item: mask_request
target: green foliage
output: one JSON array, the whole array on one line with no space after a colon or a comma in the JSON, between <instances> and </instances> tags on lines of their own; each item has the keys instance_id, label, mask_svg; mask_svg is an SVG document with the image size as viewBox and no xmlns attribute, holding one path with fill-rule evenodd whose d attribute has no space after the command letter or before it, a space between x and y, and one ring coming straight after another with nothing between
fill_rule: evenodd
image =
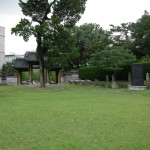
<instances>
[{"instance_id":1,"label":"green foliage","mask_svg":"<svg viewBox=\"0 0 150 150\"><path fill-rule=\"evenodd\" d=\"M90 61L92 65L100 67L102 67L107 70L111 70L115 73L117 71L121 70L123 65L130 64L135 61L135 57L131 54L129 54L127 50L126 50L122 47L112 47L112 48L105 50L103 50L103 51L92 54L91 61Z\"/></svg>"},{"instance_id":2,"label":"green foliage","mask_svg":"<svg viewBox=\"0 0 150 150\"><path fill-rule=\"evenodd\" d=\"M49 78L50 76L50 81L52 81L56 82L56 72L52 71L50 71Z\"/></svg>"},{"instance_id":3,"label":"green foliage","mask_svg":"<svg viewBox=\"0 0 150 150\"><path fill-rule=\"evenodd\" d=\"M40 71L41 70L37 69L33 71L33 80L38 81L40 81Z\"/></svg>"},{"instance_id":4,"label":"green foliage","mask_svg":"<svg viewBox=\"0 0 150 150\"><path fill-rule=\"evenodd\" d=\"M143 14L141 18L137 20L137 22L132 24L132 39L134 39L132 45L132 49L133 53L138 57L136 58L146 57L144 58L149 58L150 54L150 41L149 43L150 39L150 15L146 10L144 14L144 16Z\"/></svg>"},{"instance_id":5,"label":"green foliage","mask_svg":"<svg viewBox=\"0 0 150 150\"><path fill-rule=\"evenodd\" d=\"M30 21L24 18L25 19L21 19L19 23L20 24L17 24L15 28L12 28L11 32L12 34L15 33L15 35L18 35L23 37L24 41L26 41L26 43L29 39L29 38L33 33L32 34L33 28L31 25Z\"/></svg>"},{"instance_id":6,"label":"green foliage","mask_svg":"<svg viewBox=\"0 0 150 150\"><path fill-rule=\"evenodd\" d=\"M86 0L54 0L50 1L46 0L27 0L25 3L23 0L19 0L19 4L24 15L29 18L21 19L21 21L15 26L17 27L12 28L12 34L22 36L25 41L28 41L30 36L33 35L35 36L37 44L37 48L36 49L40 63L40 69L41 69L40 73L41 87L45 87L44 78L44 59L47 54L53 50L67 51L70 50L71 40L70 31L71 29L80 18L83 13L84 13Z\"/></svg>"},{"instance_id":7,"label":"green foliage","mask_svg":"<svg viewBox=\"0 0 150 150\"><path fill-rule=\"evenodd\" d=\"M24 81L28 81L29 79L29 72L23 72L22 75L22 80Z\"/></svg>"},{"instance_id":8,"label":"green foliage","mask_svg":"<svg viewBox=\"0 0 150 150\"><path fill-rule=\"evenodd\" d=\"M110 31L112 40L114 41L113 45L118 46L123 46L128 49L139 59L143 59L148 60L150 56L150 42L149 44L150 38L150 16L149 12L145 11L143 15L134 23L133 22L129 23L123 23L119 26L110 25L111 27Z\"/></svg>"},{"instance_id":9,"label":"green foliage","mask_svg":"<svg viewBox=\"0 0 150 150\"><path fill-rule=\"evenodd\" d=\"M79 78L83 80L87 80L86 79L94 81L96 79L101 80L105 80L106 79L106 75L107 75L111 76L112 74L112 72L111 71L107 71L105 70L101 67L97 67L93 66L94 67L83 67L78 70Z\"/></svg>"},{"instance_id":10,"label":"green foliage","mask_svg":"<svg viewBox=\"0 0 150 150\"><path fill-rule=\"evenodd\" d=\"M83 80L87 80L86 79L94 81L96 79L100 80L101 81L106 81L106 75L110 76L109 77L109 79L110 81L113 73L113 72L109 70L105 70L104 68L96 67L84 67L80 68L78 72L79 74L79 78ZM128 79L128 73L131 72L131 68L130 65L126 65L128 66L122 66L123 69L118 71L116 75L116 79L119 80L123 80L127 81Z\"/></svg>"},{"instance_id":11,"label":"green foliage","mask_svg":"<svg viewBox=\"0 0 150 150\"><path fill-rule=\"evenodd\" d=\"M33 70L33 80L38 81L40 81L40 72L37 68L36 70ZM29 72L23 72L22 74L22 78L24 81L28 81L29 79Z\"/></svg>"},{"instance_id":12,"label":"green foliage","mask_svg":"<svg viewBox=\"0 0 150 150\"><path fill-rule=\"evenodd\" d=\"M78 72L79 74L79 78L83 80L89 79L90 80L94 81L96 79L103 81L107 80L106 79L106 75L109 75L109 79L111 80L111 76L113 73L113 72L109 70L105 70L105 69L101 67L97 67L96 66L92 67L84 67L80 68ZM124 65L120 67L124 69L118 71L116 75L116 79L118 80L122 80L127 81L128 79L128 75L129 71L131 74L131 65ZM145 63L140 63L144 65L144 78L146 74L146 73L150 73L150 62L143 62Z\"/></svg>"},{"instance_id":13,"label":"green foliage","mask_svg":"<svg viewBox=\"0 0 150 150\"><path fill-rule=\"evenodd\" d=\"M14 68L13 70L12 63L7 62L5 66L5 68L7 76L15 76L16 74L16 70Z\"/></svg>"},{"instance_id":14,"label":"green foliage","mask_svg":"<svg viewBox=\"0 0 150 150\"><path fill-rule=\"evenodd\" d=\"M144 62L140 63L143 64L144 70L144 77L146 73L150 73L150 62Z\"/></svg>"},{"instance_id":15,"label":"green foliage","mask_svg":"<svg viewBox=\"0 0 150 150\"><path fill-rule=\"evenodd\" d=\"M54 53L50 55L48 55L46 62L46 67L51 68L51 70L60 69L64 67L66 65L67 61L66 53L64 53L58 54L60 53L56 54L58 53Z\"/></svg>"},{"instance_id":16,"label":"green foliage","mask_svg":"<svg viewBox=\"0 0 150 150\"><path fill-rule=\"evenodd\" d=\"M102 29L103 28L99 26L101 25L89 23L89 24L86 23L78 27L76 27L74 32L75 32L76 41L76 45L78 50L80 54L80 64L86 66L88 62L89 64L90 55L95 52L103 50L107 45L111 43L111 40L109 38L109 33L106 31Z\"/></svg>"},{"instance_id":17,"label":"green foliage","mask_svg":"<svg viewBox=\"0 0 150 150\"><path fill-rule=\"evenodd\" d=\"M111 26L110 33L111 36L110 36L113 41L113 45L116 46L122 46L126 48L126 49L130 49L132 40L131 35L131 24L133 23L123 23L119 26L109 25Z\"/></svg>"}]
</instances>

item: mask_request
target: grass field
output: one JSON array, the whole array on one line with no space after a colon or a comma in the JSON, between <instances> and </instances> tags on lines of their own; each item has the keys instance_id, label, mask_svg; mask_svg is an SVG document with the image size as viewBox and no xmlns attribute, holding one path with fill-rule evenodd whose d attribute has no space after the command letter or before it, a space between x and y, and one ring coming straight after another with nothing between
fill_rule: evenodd
<instances>
[{"instance_id":1,"label":"grass field","mask_svg":"<svg viewBox=\"0 0 150 150\"><path fill-rule=\"evenodd\" d=\"M71 85L54 85L56 86L47 87L43 89L37 87L17 86L0 86L0 150L150 150L150 90L140 91L130 91L127 89L120 89L98 88L89 86Z\"/></svg>"}]
</instances>

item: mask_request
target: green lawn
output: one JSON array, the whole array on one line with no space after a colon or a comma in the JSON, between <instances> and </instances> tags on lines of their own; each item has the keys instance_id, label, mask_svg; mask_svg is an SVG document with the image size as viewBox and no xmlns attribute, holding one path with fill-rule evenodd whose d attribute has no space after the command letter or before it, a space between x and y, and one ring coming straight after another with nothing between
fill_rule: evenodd
<instances>
[{"instance_id":1,"label":"green lawn","mask_svg":"<svg viewBox=\"0 0 150 150\"><path fill-rule=\"evenodd\" d=\"M90 86L70 85L56 85L43 89L37 87L17 86L0 86L0 150L150 150L150 90L140 91L130 91L127 89L119 89L99 88Z\"/></svg>"}]
</instances>

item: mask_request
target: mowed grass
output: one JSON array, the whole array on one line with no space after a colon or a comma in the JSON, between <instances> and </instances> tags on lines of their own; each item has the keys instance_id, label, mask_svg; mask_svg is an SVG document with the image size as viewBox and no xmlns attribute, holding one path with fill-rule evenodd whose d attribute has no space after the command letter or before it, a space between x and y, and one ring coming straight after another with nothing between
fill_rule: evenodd
<instances>
[{"instance_id":1,"label":"mowed grass","mask_svg":"<svg viewBox=\"0 0 150 150\"><path fill-rule=\"evenodd\" d=\"M98 88L89 86L71 85L55 85L57 86L52 86L42 89L37 87L17 86L0 86L0 150L150 150L150 90L140 91L130 91L127 89L120 89Z\"/></svg>"}]
</instances>

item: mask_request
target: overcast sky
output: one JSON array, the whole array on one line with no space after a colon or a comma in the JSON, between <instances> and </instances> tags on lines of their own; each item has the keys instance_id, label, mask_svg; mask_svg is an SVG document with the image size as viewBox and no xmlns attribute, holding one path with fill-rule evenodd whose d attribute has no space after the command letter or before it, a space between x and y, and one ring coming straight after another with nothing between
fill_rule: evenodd
<instances>
[{"instance_id":1,"label":"overcast sky","mask_svg":"<svg viewBox=\"0 0 150 150\"><path fill-rule=\"evenodd\" d=\"M109 24L119 25L122 23L131 22L135 22L144 14L144 10L146 10L150 13L150 0L87 0L86 9L81 19L81 20L76 24L81 25L84 23L96 23L103 27L103 29L109 29ZM35 50L36 48L36 43L34 38L30 38L29 42L24 42L22 38L23 37L18 37L14 35L11 35L11 28L16 26L15 25L20 21L20 18L24 17L18 4L19 0L0 0L0 26L6 27L5 28L5 53L8 54L12 52L16 53L17 54L24 54L26 50L27 51Z\"/></svg>"}]
</instances>

